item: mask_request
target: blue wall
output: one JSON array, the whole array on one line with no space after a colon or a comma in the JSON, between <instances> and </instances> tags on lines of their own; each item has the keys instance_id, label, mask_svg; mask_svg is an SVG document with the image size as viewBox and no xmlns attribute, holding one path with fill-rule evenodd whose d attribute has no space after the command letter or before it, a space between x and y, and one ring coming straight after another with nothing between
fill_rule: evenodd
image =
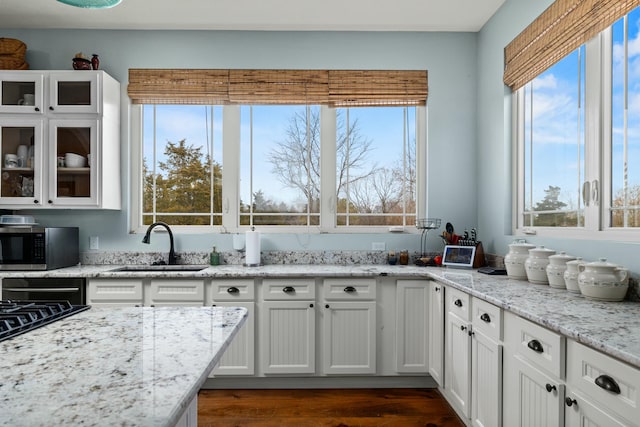
<instances>
[{"instance_id":1,"label":"blue wall","mask_svg":"<svg viewBox=\"0 0 640 427\"><path fill-rule=\"evenodd\" d=\"M123 83L122 110L122 166L123 208L120 212L95 211L33 212L39 221L48 225L77 225L81 227L81 245L83 250L88 249L88 235L100 236L100 250L162 250L165 244L161 238L150 246L141 244L141 235L129 235L129 120L126 87L128 68L288 68L427 69L429 73L428 126L428 177L430 183L428 194L428 216L453 222L459 230L476 226L476 109L477 33L313 32L179 31L96 31L74 30L8 30L1 32L2 36L21 39L28 45L27 60L33 69L71 69L71 59L76 52L99 53L101 60L101 68ZM287 234L263 234L263 249L293 250L300 249L316 249L371 250L371 242L386 242L388 249L419 249L419 235L406 233L399 235L386 233L381 235L361 234L352 235L328 234L291 235ZM214 244L222 250L231 249L231 235L212 234L178 234L176 244L178 251L207 250ZM428 248L439 251L443 245L432 231ZM480 238L488 238L487 234L480 228Z\"/></svg>"}]
</instances>

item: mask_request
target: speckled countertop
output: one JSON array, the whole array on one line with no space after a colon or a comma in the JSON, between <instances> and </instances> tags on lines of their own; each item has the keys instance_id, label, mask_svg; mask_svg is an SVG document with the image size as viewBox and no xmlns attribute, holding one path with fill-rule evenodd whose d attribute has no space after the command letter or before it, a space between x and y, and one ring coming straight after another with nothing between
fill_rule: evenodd
<instances>
[{"instance_id":1,"label":"speckled countertop","mask_svg":"<svg viewBox=\"0 0 640 427\"><path fill-rule=\"evenodd\" d=\"M0 277L102 277L106 278L129 277L176 277L229 278L252 277L372 277L379 276L433 278L485 300L564 335L640 368L640 303L628 301L620 302L597 302L586 299L580 295L542 285L534 285L525 281L509 279L505 276L488 276L475 271L455 270L443 268L377 264L341 265L317 264L287 264L283 265L267 265L259 267L245 267L241 265L224 265L206 268L196 272L173 272L169 273L145 272L124 273L111 271L121 266L115 265L87 265L44 272L1 272Z\"/></svg>"},{"instance_id":2,"label":"speckled countertop","mask_svg":"<svg viewBox=\"0 0 640 427\"><path fill-rule=\"evenodd\" d=\"M29 427L59 425L113 426L118 425L173 426L200 388L246 317L246 310L242 308L205 307L201 308L93 308L0 343L0 425Z\"/></svg>"}]
</instances>

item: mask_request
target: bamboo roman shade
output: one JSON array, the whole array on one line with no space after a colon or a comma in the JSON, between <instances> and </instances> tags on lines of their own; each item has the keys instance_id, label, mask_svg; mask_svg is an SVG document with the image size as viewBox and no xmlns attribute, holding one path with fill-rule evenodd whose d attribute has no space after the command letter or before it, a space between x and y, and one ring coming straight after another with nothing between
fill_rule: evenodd
<instances>
[{"instance_id":1,"label":"bamboo roman shade","mask_svg":"<svg viewBox=\"0 0 640 427\"><path fill-rule=\"evenodd\" d=\"M129 69L128 93L133 103L138 104L312 104L343 106L426 105L428 91L427 70L418 70L250 70L162 69Z\"/></svg>"},{"instance_id":2,"label":"bamboo roman shade","mask_svg":"<svg viewBox=\"0 0 640 427\"><path fill-rule=\"evenodd\" d=\"M530 81L632 10L640 4L640 0L556 0L537 18L505 48L505 62L504 83L509 86L515 91Z\"/></svg>"}]
</instances>

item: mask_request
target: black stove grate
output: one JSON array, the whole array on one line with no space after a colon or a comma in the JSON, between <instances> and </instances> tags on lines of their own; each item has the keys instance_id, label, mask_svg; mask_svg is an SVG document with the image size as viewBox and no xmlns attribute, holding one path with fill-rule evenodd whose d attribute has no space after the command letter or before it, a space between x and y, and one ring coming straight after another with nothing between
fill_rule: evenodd
<instances>
[{"instance_id":1,"label":"black stove grate","mask_svg":"<svg viewBox=\"0 0 640 427\"><path fill-rule=\"evenodd\" d=\"M0 341L8 339L80 312L89 309L90 305L73 305L67 301L0 301Z\"/></svg>"}]
</instances>

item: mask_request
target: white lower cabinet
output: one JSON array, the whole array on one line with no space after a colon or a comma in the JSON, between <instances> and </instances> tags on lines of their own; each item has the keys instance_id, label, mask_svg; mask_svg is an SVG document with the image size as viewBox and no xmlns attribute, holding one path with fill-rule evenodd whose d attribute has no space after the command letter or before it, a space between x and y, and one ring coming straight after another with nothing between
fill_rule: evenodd
<instances>
[{"instance_id":1,"label":"white lower cabinet","mask_svg":"<svg viewBox=\"0 0 640 427\"><path fill-rule=\"evenodd\" d=\"M445 286L432 280L429 284L428 337L429 369L429 373L439 386L445 388L444 375L444 337L445 313L444 309L445 293Z\"/></svg>"},{"instance_id":2,"label":"white lower cabinet","mask_svg":"<svg viewBox=\"0 0 640 427\"><path fill-rule=\"evenodd\" d=\"M429 321L429 294L431 290L431 282L424 280L397 280L396 289L396 371L400 373L428 373L429 353L428 329Z\"/></svg>"},{"instance_id":3,"label":"white lower cabinet","mask_svg":"<svg viewBox=\"0 0 640 427\"><path fill-rule=\"evenodd\" d=\"M149 279L149 305L158 307L165 306L204 306L204 281L201 279L178 279Z\"/></svg>"},{"instance_id":4,"label":"white lower cabinet","mask_svg":"<svg viewBox=\"0 0 640 427\"><path fill-rule=\"evenodd\" d=\"M265 374L314 374L316 370L315 348L316 334L315 279L265 279L262 283L262 301L259 308L259 347L261 372Z\"/></svg>"},{"instance_id":5,"label":"white lower cabinet","mask_svg":"<svg viewBox=\"0 0 640 427\"><path fill-rule=\"evenodd\" d=\"M322 288L322 339L321 343L322 369L322 374L376 374L376 368L376 280L364 278L323 279Z\"/></svg>"},{"instance_id":6,"label":"white lower cabinet","mask_svg":"<svg viewBox=\"0 0 640 427\"><path fill-rule=\"evenodd\" d=\"M121 279L101 278L92 278L87 280L87 304L98 307L103 306L119 307L130 306L203 306L205 282L203 279L179 279L175 278L165 279L143 279L125 278Z\"/></svg>"},{"instance_id":7,"label":"white lower cabinet","mask_svg":"<svg viewBox=\"0 0 640 427\"><path fill-rule=\"evenodd\" d=\"M248 311L248 316L244 324L224 353L219 363L209 376L242 375L255 375L255 312L255 284L253 279L213 279L210 304L214 306L232 307L245 307Z\"/></svg>"},{"instance_id":8,"label":"white lower cabinet","mask_svg":"<svg viewBox=\"0 0 640 427\"><path fill-rule=\"evenodd\" d=\"M446 397L458 414L468 424L479 427L502 426L502 312L500 308L447 286L446 292L445 337L445 353L444 368L445 372L444 391Z\"/></svg>"}]
</instances>

